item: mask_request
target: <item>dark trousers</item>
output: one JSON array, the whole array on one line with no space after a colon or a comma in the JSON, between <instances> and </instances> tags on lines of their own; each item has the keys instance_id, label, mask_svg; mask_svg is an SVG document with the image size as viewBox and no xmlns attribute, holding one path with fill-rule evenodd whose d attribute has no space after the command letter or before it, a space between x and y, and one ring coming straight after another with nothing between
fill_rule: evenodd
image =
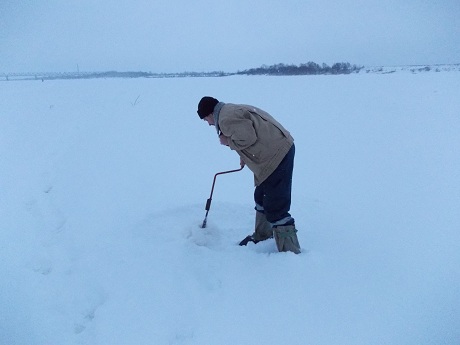
<instances>
[{"instance_id":1,"label":"dark trousers","mask_svg":"<svg viewBox=\"0 0 460 345\"><path fill-rule=\"evenodd\" d=\"M291 202L292 176L294 163L295 149L294 143L291 148L274 172L264 181L260 185L255 188L254 194L254 198L256 205L256 210L265 213L267 219L273 226L294 224L294 220L289 213Z\"/></svg>"}]
</instances>

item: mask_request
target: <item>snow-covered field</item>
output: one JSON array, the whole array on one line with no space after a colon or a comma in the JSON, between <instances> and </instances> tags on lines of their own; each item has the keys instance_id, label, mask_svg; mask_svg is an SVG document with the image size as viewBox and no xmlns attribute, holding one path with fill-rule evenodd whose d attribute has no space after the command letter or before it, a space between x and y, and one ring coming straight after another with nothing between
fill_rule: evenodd
<instances>
[{"instance_id":1,"label":"snow-covered field","mask_svg":"<svg viewBox=\"0 0 460 345\"><path fill-rule=\"evenodd\" d=\"M345 345L349 344L452 345L460 344L460 71L447 72L372 74L337 76L74 80L0 82L0 345L33 345L254 344ZM225 102L249 103L267 110L289 129L297 142L292 213L296 220L303 254L277 253L273 240L240 248L236 243L253 230L252 174L247 170L218 177L206 229L200 229L215 172L239 168L238 156L218 143L216 132L196 116L197 101L206 94Z\"/></svg>"}]
</instances>

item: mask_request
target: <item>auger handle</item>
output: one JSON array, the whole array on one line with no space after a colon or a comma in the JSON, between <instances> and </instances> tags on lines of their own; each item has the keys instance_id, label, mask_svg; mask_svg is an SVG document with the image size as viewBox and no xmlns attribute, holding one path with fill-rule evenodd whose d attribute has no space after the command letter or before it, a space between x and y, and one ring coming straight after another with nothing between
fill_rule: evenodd
<instances>
[{"instance_id":1,"label":"auger handle","mask_svg":"<svg viewBox=\"0 0 460 345\"><path fill-rule=\"evenodd\" d=\"M210 196L207 200L205 208L206 212L205 218L202 225L202 229L206 227L207 220L207 216L209 212L212 200L212 197L215 185L215 182L218 175L226 174L241 171L244 167L244 165L240 165L242 166L238 169L231 170L227 171L219 172L214 175L211 191Z\"/></svg>"}]
</instances>

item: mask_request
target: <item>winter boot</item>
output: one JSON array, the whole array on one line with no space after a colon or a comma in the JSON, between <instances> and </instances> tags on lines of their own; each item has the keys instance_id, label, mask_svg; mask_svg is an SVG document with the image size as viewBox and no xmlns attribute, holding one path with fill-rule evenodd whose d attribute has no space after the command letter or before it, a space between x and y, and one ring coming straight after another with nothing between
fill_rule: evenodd
<instances>
[{"instance_id":1,"label":"winter boot","mask_svg":"<svg viewBox=\"0 0 460 345\"><path fill-rule=\"evenodd\" d=\"M283 226L276 226L274 229L274 236L277 247L279 252L285 252L290 251L296 254L298 254L301 252L299 242L297 236L297 231L294 225L285 225Z\"/></svg>"},{"instance_id":2,"label":"winter boot","mask_svg":"<svg viewBox=\"0 0 460 345\"><path fill-rule=\"evenodd\" d=\"M264 213L257 211L255 221L255 232L251 235L248 236L239 243L240 246L243 246L250 242L257 243L268 239L273 237L273 232L272 225L268 221Z\"/></svg>"}]
</instances>

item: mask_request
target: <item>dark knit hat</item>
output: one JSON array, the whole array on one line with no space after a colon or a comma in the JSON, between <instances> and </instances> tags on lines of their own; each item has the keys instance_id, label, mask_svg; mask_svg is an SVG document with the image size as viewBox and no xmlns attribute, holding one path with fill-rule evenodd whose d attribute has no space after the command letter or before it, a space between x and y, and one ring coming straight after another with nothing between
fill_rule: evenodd
<instances>
[{"instance_id":1,"label":"dark knit hat","mask_svg":"<svg viewBox=\"0 0 460 345\"><path fill-rule=\"evenodd\" d=\"M214 110L214 108L219 102L218 100L214 98L209 96L204 96L200 101L198 105L198 109L197 112L200 118L202 119L211 114Z\"/></svg>"}]
</instances>

